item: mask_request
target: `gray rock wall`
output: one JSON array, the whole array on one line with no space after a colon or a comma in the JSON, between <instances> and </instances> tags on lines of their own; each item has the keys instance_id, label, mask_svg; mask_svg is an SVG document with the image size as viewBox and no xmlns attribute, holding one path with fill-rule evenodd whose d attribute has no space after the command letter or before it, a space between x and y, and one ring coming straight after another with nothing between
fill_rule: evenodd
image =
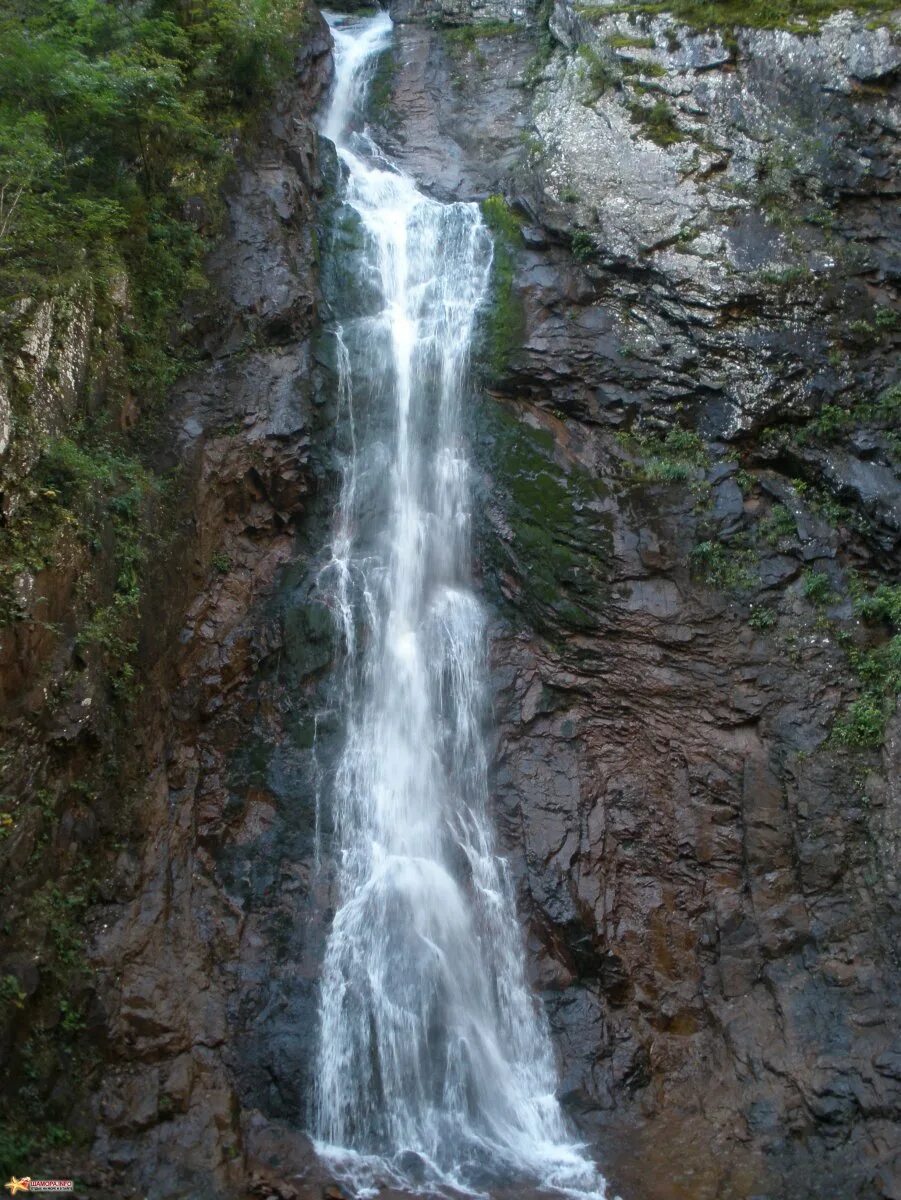
<instances>
[{"instance_id":1,"label":"gray rock wall","mask_svg":"<svg viewBox=\"0 0 901 1200\"><path fill-rule=\"evenodd\" d=\"M634 18L557 3L549 22L556 49L517 31L463 40L427 26L399 28L392 116L381 132L404 165L443 198L505 194L521 230L506 242L514 285L498 289L485 325L513 328L501 361L485 352L489 387L474 415L485 484L481 555L485 589L496 605L497 821L518 873L536 979L552 1016L570 1108L624 1198L893 1196L898 1193L897 973L890 947L897 930L897 715L890 716L880 749L845 749L829 736L862 687L850 649L882 645L888 631L855 618L852 590L898 579L899 473L888 394L897 377L897 37L842 14L813 36L755 30L699 34L663 15Z\"/></svg>"}]
</instances>

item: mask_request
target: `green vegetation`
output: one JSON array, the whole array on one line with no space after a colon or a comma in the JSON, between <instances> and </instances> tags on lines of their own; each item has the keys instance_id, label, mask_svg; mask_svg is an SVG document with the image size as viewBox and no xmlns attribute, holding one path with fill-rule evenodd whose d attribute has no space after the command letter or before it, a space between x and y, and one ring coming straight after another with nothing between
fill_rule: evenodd
<instances>
[{"instance_id":1,"label":"green vegetation","mask_svg":"<svg viewBox=\"0 0 901 1200\"><path fill-rule=\"evenodd\" d=\"M865 621L871 623L884 622L901 632L901 585L880 584L873 592L859 594L854 601L855 613Z\"/></svg>"},{"instance_id":2,"label":"green vegetation","mask_svg":"<svg viewBox=\"0 0 901 1200\"><path fill-rule=\"evenodd\" d=\"M656 46L654 38L650 36L614 34L606 38L608 45L616 49L621 48L641 48L652 49Z\"/></svg>"},{"instance_id":3,"label":"green vegetation","mask_svg":"<svg viewBox=\"0 0 901 1200\"><path fill-rule=\"evenodd\" d=\"M813 277L809 269L796 265L780 268L768 268L761 271L759 276L761 281L774 287L785 288L798 284L810 281Z\"/></svg>"},{"instance_id":4,"label":"green vegetation","mask_svg":"<svg viewBox=\"0 0 901 1200\"><path fill-rule=\"evenodd\" d=\"M140 575L149 539L147 511L159 493L159 484L137 459L101 440L87 449L67 437L50 443L21 488L19 509L0 532L0 620L15 620L18 614L14 592L15 579L24 571L36 573L64 559L67 544L74 552L113 561L113 576L110 602L94 610L78 633L78 645L84 652L95 647L107 662L114 687L127 687L133 679L132 655L135 647L128 634L138 613L141 594ZM90 576L82 576L82 599L91 607ZM91 435L82 433L83 441L91 443Z\"/></svg>"},{"instance_id":5,"label":"green vegetation","mask_svg":"<svg viewBox=\"0 0 901 1200\"><path fill-rule=\"evenodd\" d=\"M852 748L878 748L884 740L886 722L895 706L897 697L901 692L901 585L882 583L869 593L855 588L854 607L856 614L869 624L885 624L892 633L886 641L872 649L849 648L850 663L860 682L861 694L835 724L830 737L832 744Z\"/></svg>"},{"instance_id":6,"label":"green vegetation","mask_svg":"<svg viewBox=\"0 0 901 1200\"><path fill-rule=\"evenodd\" d=\"M845 716L836 721L831 734L831 741L836 744L852 747L878 747L884 740L886 722L901 691L901 633L896 633L889 641L874 649L867 651L852 649L850 653L851 664L860 679L862 695L850 705Z\"/></svg>"},{"instance_id":7,"label":"green vegetation","mask_svg":"<svg viewBox=\"0 0 901 1200\"><path fill-rule=\"evenodd\" d=\"M445 38L452 43L460 44L469 49L475 48L479 40L499 37L516 33L518 26L512 21L505 22L495 21L486 21L481 23L463 25L454 27L443 27L443 33Z\"/></svg>"},{"instance_id":8,"label":"green vegetation","mask_svg":"<svg viewBox=\"0 0 901 1200\"><path fill-rule=\"evenodd\" d=\"M593 101L609 90L618 86L622 79L622 73L616 59L601 56L593 47L583 43L577 47L577 52L582 62L584 75L590 86L589 102Z\"/></svg>"},{"instance_id":9,"label":"green vegetation","mask_svg":"<svg viewBox=\"0 0 901 1200\"><path fill-rule=\"evenodd\" d=\"M632 119L641 126L646 137L663 147L675 144L683 140L685 136L676 123L675 115L671 107L664 99L660 98L648 107L637 102L627 105Z\"/></svg>"},{"instance_id":10,"label":"green vegetation","mask_svg":"<svg viewBox=\"0 0 901 1200\"><path fill-rule=\"evenodd\" d=\"M491 470L510 497L506 509L510 526L510 538L492 539L492 553L500 556L502 573L507 575L512 560L513 574L521 583L525 603L538 627L557 632L561 623L572 628L588 628L595 623L600 600L609 581L612 546L608 517L597 513L597 501L606 494L603 482L573 462L564 469L555 459L555 440L550 430L526 424L501 403L492 403L480 415L491 446Z\"/></svg>"},{"instance_id":11,"label":"green vegetation","mask_svg":"<svg viewBox=\"0 0 901 1200\"><path fill-rule=\"evenodd\" d=\"M806 598L817 607L824 606L838 599L829 576L822 572L809 569L803 573L803 591Z\"/></svg>"},{"instance_id":12,"label":"green vegetation","mask_svg":"<svg viewBox=\"0 0 901 1200\"><path fill-rule=\"evenodd\" d=\"M758 526L759 535L768 545L776 547L783 538L795 538L797 530L795 517L783 504L776 504L760 522Z\"/></svg>"},{"instance_id":13,"label":"green vegetation","mask_svg":"<svg viewBox=\"0 0 901 1200\"><path fill-rule=\"evenodd\" d=\"M887 433L890 444L894 442L901 412L901 385L896 385L882 391L874 400L865 400L858 396L851 399L846 406L831 404L824 405L815 416L790 435L802 444L815 440L830 442L843 439L855 426L884 429ZM764 431L776 438L787 436L784 431Z\"/></svg>"},{"instance_id":14,"label":"green vegetation","mask_svg":"<svg viewBox=\"0 0 901 1200\"><path fill-rule=\"evenodd\" d=\"M775 612L770 608L761 605L753 607L748 622L751 628L761 632L769 630L776 623L777 617Z\"/></svg>"},{"instance_id":15,"label":"green vegetation","mask_svg":"<svg viewBox=\"0 0 901 1200\"><path fill-rule=\"evenodd\" d=\"M485 311L482 327L483 357L490 378L497 379L503 375L510 355L521 343L524 329L524 314L521 300L515 289L514 282L516 249L522 243L521 222L502 196L492 195L484 200L481 205L483 217L494 238L490 299Z\"/></svg>"},{"instance_id":16,"label":"green vegetation","mask_svg":"<svg viewBox=\"0 0 901 1200\"><path fill-rule=\"evenodd\" d=\"M618 13L641 15L673 14L674 19L698 31L720 28L729 30L739 28L781 29L799 33L816 32L828 18L838 12L849 11L861 16L875 18L892 13L897 6L891 0L661 0L657 2L627 3L613 6L581 5L576 11L590 19L598 19Z\"/></svg>"},{"instance_id":17,"label":"green vegetation","mask_svg":"<svg viewBox=\"0 0 901 1200\"><path fill-rule=\"evenodd\" d=\"M876 748L883 742L886 719L884 701L879 697L868 693L851 704L845 716L836 721L832 729L829 740L831 744L851 748Z\"/></svg>"},{"instance_id":18,"label":"green vegetation","mask_svg":"<svg viewBox=\"0 0 901 1200\"><path fill-rule=\"evenodd\" d=\"M165 386L173 373L170 324L186 291L204 286L200 269L207 233L216 225L218 186L229 167L235 137L252 122L276 81L288 72L305 13L293 0L151 0L139 7L122 0L102 5L90 0L10 0L2 28L4 63L0 94L0 304L16 297L45 295L86 274L103 295L124 264L131 284L131 319L121 331L134 384L143 392Z\"/></svg>"},{"instance_id":19,"label":"green vegetation","mask_svg":"<svg viewBox=\"0 0 901 1200\"><path fill-rule=\"evenodd\" d=\"M754 586L755 580L753 569L757 561L757 557L751 549L727 546L711 541L704 541L693 549L690 556L690 566L693 573L704 580L710 586L723 591L746 591Z\"/></svg>"},{"instance_id":20,"label":"green vegetation","mask_svg":"<svg viewBox=\"0 0 901 1200\"><path fill-rule=\"evenodd\" d=\"M647 91L650 87L641 83L640 78L659 78L667 74L666 69L657 62L600 54L590 45L583 43L576 48L582 63L583 74L590 87L585 102L592 103L609 90L620 87L627 78L634 78L633 86L640 91ZM615 39L611 39L610 45L615 45Z\"/></svg>"},{"instance_id":21,"label":"green vegetation","mask_svg":"<svg viewBox=\"0 0 901 1200\"><path fill-rule=\"evenodd\" d=\"M26 996L15 976L8 974L0 977L0 1021L6 1021L12 1013L23 1008Z\"/></svg>"},{"instance_id":22,"label":"green vegetation","mask_svg":"<svg viewBox=\"0 0 901 1200\"><path fill-rule=\"evenodd\" d=\"M545 68L550 61L557 43L550 29L550 21L554 8L553 0L541 0L535 12L535 24L533 36L535 41L535 51L523 74L524 84L528 87L534 87L540 79Z\"/></svg>"},{"instance_id":23,"label":"green vegetation","mask_svg":"<svg viewBox=\"0 0 901 1200\"><path fill-rule=\"evenodd\" d=\"M396 115L392 110L392 102L397 65L393 47L389 47L379 55L370 82L367 96L368 114L371 119L389 127L396 123Z\"/></svg>"},{"instance_id":24,"label":"green vegetation","mask_svg":"<svg viewBox=\"0 0 901 1200\"><path fill-rule=\"evenodd\" d=\"M709 464L709 456L702 440L698 434L680 427L672 427L664 435L654 432L643 433L635 431L618 436L619 444L643 460L637 473L644 483L675 483L695 479Z\"/></svg>"},{"instance_id":25,"label":"green vegetation","mask_svg":"<svg viewBox=\"0 0 901 1200\"><path fill-rule=\"evenodd\" d=\"M588 261L594 256L596 248L592 238L587 231L579 229L574 232L571 239L571 247L574 257L579 261L584 263Z\"/></svg>"}]
</instances>

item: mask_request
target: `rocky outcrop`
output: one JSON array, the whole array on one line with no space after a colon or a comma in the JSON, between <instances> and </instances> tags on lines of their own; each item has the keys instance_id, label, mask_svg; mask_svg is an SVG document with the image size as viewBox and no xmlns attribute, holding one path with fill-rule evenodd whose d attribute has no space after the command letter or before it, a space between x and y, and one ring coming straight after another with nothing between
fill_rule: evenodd
<instances>
[{"instance_id":1,"label":"rocky outcrop","mask_svg":"<svg viewBox=\"0 0 901 1200\"><path fill-rule=\"evenodd\" d=\"M198 368L179 382L157 437L158 472L172 479L159 540L146 566L138 624L140 689L113 701L80 647L77 630L40 621L75 618L79 559L65 572L47 566L21 606L9 667L29 671L24 639L40 640L45 698L66 686L55 742L38 698L24 710L14 687L3 720L29 757L5 766L26 796L45 798L20 810L1 847L5 873L30 872L7 890L1 973L13 1001L1 1014L5 1067L11 1090L23 1083L69 1150L57 1148L55 1173L76 1173L91 1195L222 1195L246 1187L261 1140L241 1090L257 1028L252 1010L276 936L269 927L293 914L290 888L265 902L270 882L248 880L248 872L279 870L277 853L257 858L267 840L291 857L259 757L281 741L273 699L285 689L266 674L294 655L291 619L280 623L276 585L297 555L298 523L315 511L320 434L314 360L319 307L317 220L323 186L313 114L331 75L329 31L317 16L298 55L296 81L285 89L229 183L227 232L209 263L210 297L186 315ZM37 407L58 436L84 407L86 382L94 366L91 309L75 304L66 327L56 312L22 310L35 334L23 342ZM256 720L272 735L263 752L251 740ZM302 813L295 836L309 840L309 813ZM266 911L267 937L261 937L256 902ZM44 378L55 403L39 401ZM61 1002L57 978L73 989ZM82 953L80 921L86 922L87 951ZM54 368L54 354L72 370ZM285 781L286 804L296 796Z\"/></svg>"},{"instance_id":2,"label":"rocky outcrop","mask_svg":"<svg viewBox=\"0 0 901 1200\"><path fill-rule=\"evenodd\" d=\"M483 363L490 389L475 418L484 477L483 578L497 614L493 646L500 728L496 761L497 822L518 875L536 973L555 1030L570 1111L598 1151L613 1186L626 1197L897 1196L901 1181L896 1153L899 1101L893 1021L899 983L890 948L898 917L892 860L897 850L897 716L890 717L881 750L849 750L836 733L861 683L853 664L885 635L855 619L855 591L896 574L898 465L893 443L898 243L894 212L898 47L890 32L837 15L815 36L779 30L694 31L666 16L634 17L557 3L550 20L554 50L514 27L465 39L426 24L399 28L392 116L381 132L405 166L443 198L505 194L511 207L501 229L509 278L497 277Z\"/></svg>"}]
</instances>

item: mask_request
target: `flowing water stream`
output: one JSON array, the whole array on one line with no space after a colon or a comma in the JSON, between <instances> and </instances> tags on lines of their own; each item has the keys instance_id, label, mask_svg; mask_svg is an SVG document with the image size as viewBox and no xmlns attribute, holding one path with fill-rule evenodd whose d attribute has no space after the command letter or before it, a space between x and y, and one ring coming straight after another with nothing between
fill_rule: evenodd
<instances>
[{"instance_id":1,"label":"flowing water stream","mask_svg":"<svg viewBox=\"0 0 901 1200\"><path fill-rule=\"evenodd\" d=\"M358 240L343 301L335 301L343 486L320 588L338 617L341 652L337 700L343 715L344 741L330 790L338 871L338 903L323 965L315 1127L317 1147L358 1195L373 1194L380 1181L425 1192L483 1194L522 1183L602 1198L604 1183L567 1130L555 1094L556 1078L548 1031L525 982L522 938L505 864L496 851L487 816L485 617L472 585L470 565L471 494L465 428L469 349L475 316L488 288L493 246L476 204L434 202L388 161L360 126L367 83L392 30L386 13L364 19L332 17L337 73L323 132L335 143L344 174L344 216Z\"/></svg>"}]
</instances>

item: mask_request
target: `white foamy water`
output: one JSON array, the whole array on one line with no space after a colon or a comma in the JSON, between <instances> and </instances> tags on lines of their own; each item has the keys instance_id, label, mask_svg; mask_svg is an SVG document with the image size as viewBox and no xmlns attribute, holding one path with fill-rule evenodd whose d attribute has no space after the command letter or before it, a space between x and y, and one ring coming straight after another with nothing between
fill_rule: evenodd
<instances>
[{"instance_id":1,"label":"white foamy water","mask_svg":"<svg viewBox=\"0 0 901 1200\"><path fill-rule=\"evenodd\" d=\"M436 203L387 162L359 125L359 109L377 57L390 38L390 18L384 14L361 20L332 17L337 74L323 130L335 143L346 174L344 201L359 217L361 243L345 302L336 300L343 486L321 587L338 620L342 652L338 699L346 738L330 790L338 871L338 904L326 951L322 978L315 1128L318 1149L358 1195L373 1194L381 1181L420 1191L483 1194L518 1183L603 1198L603 1181L567 1128L555 1097L556 1075L545 1019L525 983L523 946L510 881L487 820L485 618L470 575L470 467L462 420L474 317L487 292L493 247L477 205Z\"/></svg>"}]
</instances>

